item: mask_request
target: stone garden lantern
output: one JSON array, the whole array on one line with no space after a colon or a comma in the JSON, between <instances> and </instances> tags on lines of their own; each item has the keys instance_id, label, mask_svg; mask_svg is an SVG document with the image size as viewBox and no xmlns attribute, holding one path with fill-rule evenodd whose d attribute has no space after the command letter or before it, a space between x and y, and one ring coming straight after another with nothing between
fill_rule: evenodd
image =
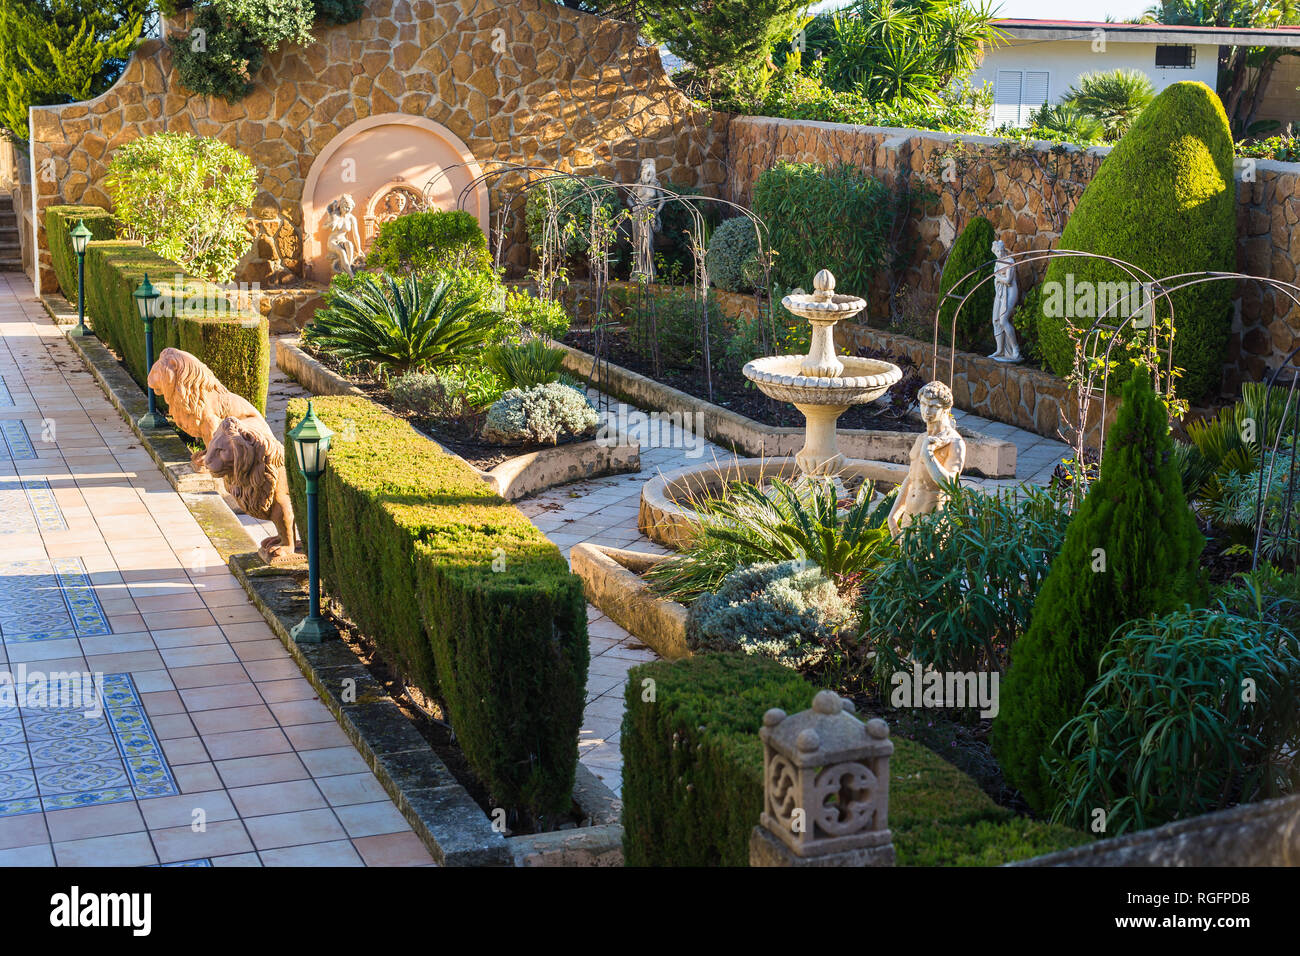
<instances>
[{"instance_id":1,"label":"stone garden lantern","mask_svg":"<svg viewBox=\"0 0 1300 956\"><path fill-rule=\"evenodd\" d=\"M811 709L790 716L776 708L765 713L760 734L764 747L764 810L751 838L750 863L756 866L866 866L893 865L894 857L891 834L887 827L889 761L894 749L887 724L879 718L864 723L855 716L852 703L825 689L814 696Z\"/></svg>"}]
</instances>

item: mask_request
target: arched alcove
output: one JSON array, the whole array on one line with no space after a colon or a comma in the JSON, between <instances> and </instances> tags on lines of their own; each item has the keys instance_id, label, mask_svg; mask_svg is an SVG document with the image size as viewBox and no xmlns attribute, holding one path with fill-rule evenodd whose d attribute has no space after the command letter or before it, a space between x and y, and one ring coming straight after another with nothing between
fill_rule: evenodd
<instances>
[{"instance_id":1,"label":"arched alcove","mask_svg":"<svg viewBox=\"0 0 1300 956\"><path fill-rule=\"evenodd\" d=\"M420 196L426 209L455 209L461 191L481 176L481 170L467 146L451 130L423 116L389 112L356 121L340 131L316 157L305 181L302 201L305 269L308 278L327 282L332 271L326 245L328 237L327 206L343 194L351 195L364 251L383 220L398 212L410 212ZM480 182L470 194L464 208L475 216L486 234L489 223L489 199L486 187Z\"/></svg>"}]
</instances>

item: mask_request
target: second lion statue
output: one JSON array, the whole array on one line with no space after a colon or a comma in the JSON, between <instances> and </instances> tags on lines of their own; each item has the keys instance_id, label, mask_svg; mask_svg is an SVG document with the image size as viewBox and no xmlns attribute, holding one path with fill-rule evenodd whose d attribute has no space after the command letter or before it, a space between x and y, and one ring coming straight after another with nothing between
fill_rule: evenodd
<instances>
[{"instance_id":1,"label":"second lion statue","mask_svg":"<svg viewBox=\"0 0 1300 956\"><path fill-rule=\"evenodd\" d=\"M206 471L223 480L228 492L248 515L275 523L278 534L261 541L263 556L270 561L294 552L293 514L284 462L284 450L259 411L244 398L228 390L203 362L188 352L171 347L163 349L148 374L147 385L162 396L175 423L180 430L203 441L206 449L192 454L191 463L196 472Z\"/></svg>"},{"instance_id":2,"label":"second lion statue","mask_svg":"<svg viewBox=\"0 0 1300 956\"><path fill-rule=\"evenodd\" d=\"M259 546L263 555L271 560L294 551L294 517L285 467L283 446L273 438L263 422L260 428L238 418L228 417L220 422L208 443L203 459L204 469L225 482L227 489L246 513L255 518L273 522L278 534L264 539Z\"/></svg>"}]
</instances>

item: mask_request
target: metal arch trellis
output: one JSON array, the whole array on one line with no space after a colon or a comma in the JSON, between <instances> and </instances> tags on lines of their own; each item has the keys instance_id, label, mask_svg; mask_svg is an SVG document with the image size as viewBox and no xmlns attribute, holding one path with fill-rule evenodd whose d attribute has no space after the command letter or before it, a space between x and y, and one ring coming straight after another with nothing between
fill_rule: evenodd
<instances>
[{"instance_id":1,"label":"metal arch trellis","mask_svg":"<svg viewBox=\"0 0 1300 956\"><path fill-rule=\"evenodd\" d=\"M1252 570L1258 570L1260 553L1266 537L1267 498L1264 490L1271 487L1278 456L1283 440L1289 438L1290 450L1282 519L1278 533L1285 541L1291 538L1291 520L1296 507L1295 498L1300 482L1297 470L1297 450L1300 445L1300 435L1296 434L1296 418L1300 416L1300 407L1293 413L1292 408L1300 378L1300 372L1294 367L1287 386L1287 397L1265 467L1265 458L1261 452L1254 513L1255 535L1252 552ZM1271 397L1281 375L1289 366L1296 366L1300 350L1299 346L1290 352L1268 377L1265 394ZM1263 405L1260 433L1261 443L1270 439L1268 416L1272 400L1266 400ZM1288 420L1292 426L1288 432Z\"/></svg>"},{"instance_id":2,"label":"metal arch trellis","mask_svg":"<svg viewBox=\"0 0 1300 956\"><path fill-rule=\"evenodd\" d=\"M561 214L572 204L585 200L591 204L589 247L589 277L592 283L591 312L597 319L603 315L608 284L608 249L610 236L605 234L597 212L604 192L617 191L625 200L620 206L638 206L626 201L642 183L621 183L595 176L581 176L555 167L526 165L496 161L494 167L473 177L458 193L456 207L463 210L475 188L517 173L528 179L509 194L508 199L497 203L493 221L494 265L501 269L507 218L521 195L564 179L578 181L581 190L557 203L548 203L540 266L535 275L540 297L553 299L559 275ZM685 207L692 223L687 233L693 262L696 323L709 398L713 398L713 368L711 324L707 294L709 281L706 260L705 219L700 206L708 202L746 217L754 228L762 281L755 289L758 328L764 350L777 341L774 304L767 310L765 323L761 300L765 292L770 303L772 257L766 223L745 206L722 198L682 193L659 184L654 185L664 205L679 203ZM649 317L648 344L656 371L660 367L656 310L645 281L638 282L639 308ZM602 323L592 322L594 362L587 383L600 376L603 348ZM458 164L442 168L424 187L425 200L431 200L433 189L450 171L469 164ZM627 209L620 209L620 218L629 216Z\"/></svg>"}]
</instances>

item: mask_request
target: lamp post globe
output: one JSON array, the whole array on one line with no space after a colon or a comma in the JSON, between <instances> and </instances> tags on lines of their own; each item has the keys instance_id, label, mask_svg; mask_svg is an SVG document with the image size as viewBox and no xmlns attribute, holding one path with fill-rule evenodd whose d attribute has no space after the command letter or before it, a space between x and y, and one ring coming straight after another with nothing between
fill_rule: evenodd
<instances>
[{"instance_id":1,"label":"lamp post globe","mask_svg":"<svg viewBox=\"0 0 1300 956\"><path fill-rule=\"evenodd\" d=\"M146 272L141 283L132 294L140 317L144 325L145 335L146 364L145 371L146 377L151 369L154 361L153 334L153 322L157 315L158 304L161 294L150 281ZM157 410L155 392L145 384L148 401L148 411L136 422L141 429L157 429L167 426L167 419Z\"/></svg>"},{"instance_id":2,"label":"lamp post globe","mask_svg":"<svg viewBox=\"0 0 1300 956\"><path fill-rule=\"evenodd\" d=\"M77 224L69 233L78 262L78 293L77 297L78 317L78 323L69 334L78 337L88 335L89 331L85 324L84 293L84 258L92 233L85 225L83 220L79 220Z\"/></svg>"}]
</instances>

